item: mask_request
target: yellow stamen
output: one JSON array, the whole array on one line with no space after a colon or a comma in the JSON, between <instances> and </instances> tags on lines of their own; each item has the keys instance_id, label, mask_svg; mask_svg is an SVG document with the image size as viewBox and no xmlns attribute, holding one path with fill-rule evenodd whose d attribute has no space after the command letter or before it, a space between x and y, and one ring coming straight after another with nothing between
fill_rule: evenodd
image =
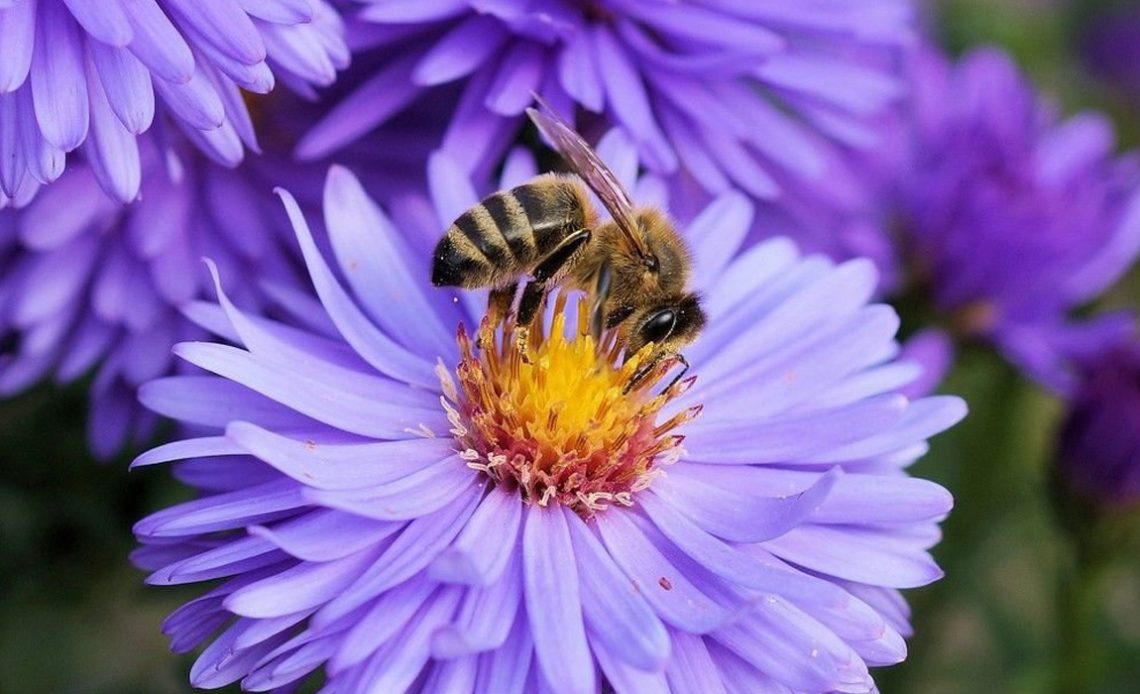
<instances>
[{"instance_id":1,"label":"yellow stamen","mask_svg":"<svg viewBox=\"0 0 1140 694\"><path fill-rule=\"evenodd\" d=\"M632 505L634 492L646 488L662 466L676 456L683 437L672 432L700 411L694 407L657 424L657 414L669 401L691 386L693 379L685 379L656 394L653 390L673 364L664 359L635 383L635 375L653 354L651 345L622 362L615 335L603 335L600 346L589 333L586 301L580 298L574 339L566 339L566 294L559 294L549 335L536 328L520 342L518 327L491 316L484 319L473 342L461 326L457 336L462 358L456 370L458 386L442 371L443 401L464 459L498 484L517 489L525 502L543 506L556 501L587 517L613 504Z\"/></svg>"}]
</instances>

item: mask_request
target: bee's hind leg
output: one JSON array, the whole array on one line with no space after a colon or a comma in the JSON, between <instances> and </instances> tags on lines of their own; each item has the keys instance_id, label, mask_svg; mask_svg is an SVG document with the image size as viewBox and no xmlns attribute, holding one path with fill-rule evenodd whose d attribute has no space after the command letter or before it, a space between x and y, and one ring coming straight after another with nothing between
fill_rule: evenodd
<instances>
[{"instance_id":1,"label":"bee's hind leg","mask_svg":"<svg viewBox=\"0 0 1140 694\"><path fill-rule=\"evenodd\" d=\"M490 293L488 301L488 314L493 324L506 319L510 312L516 296L519 283L515 282L503 287L493 288Z\"/></svg>"},{"instance_id":2,"label":"bee's hind leg","mask_svg":"<svg viewBox=\"0 0 1140 694\"><path fill-rule=\"evenodd\" d=\"M519 304L517 319L516 338L520 353L526 360L529 331L535 320L539 317L548 292L561 276L563 271L593 234L590 229L581 229L566 236L552 252L537 265L533 273L533 278L524 288Z\"/></svg>"}]
</instances>

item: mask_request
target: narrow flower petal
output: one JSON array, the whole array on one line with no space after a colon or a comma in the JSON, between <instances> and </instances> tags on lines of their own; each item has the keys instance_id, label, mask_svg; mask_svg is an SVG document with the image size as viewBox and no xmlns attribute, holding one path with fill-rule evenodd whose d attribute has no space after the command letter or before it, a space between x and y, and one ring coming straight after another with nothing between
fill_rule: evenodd
<instances>
[{"instance_id":1,"label":"narrow flower petal","mask_svg":"<svg viewBox=\"0 0 1140 694\"><path fill-rule=\"evenodd\" d=\"M583 694L594 691L596 685L595 674L583 623L578 572L574 565L561 560L573 554L568 522L561 507L543 508L531 506L527 510L523 533L524 592L537 661L548 681L557 682L560 690ZM560 596L552 601L548 596Z\"/></svg>"}]
</instances>

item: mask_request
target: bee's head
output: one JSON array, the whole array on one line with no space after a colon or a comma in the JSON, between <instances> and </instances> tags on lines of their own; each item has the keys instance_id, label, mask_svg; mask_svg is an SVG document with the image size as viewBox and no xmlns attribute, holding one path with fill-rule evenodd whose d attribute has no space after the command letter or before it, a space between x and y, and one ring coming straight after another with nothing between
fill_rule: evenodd
<instances>
[{"instance_id":1,"label":"bee's head","mask_svg":"<svg viewBox=\"0 0 1140 694\"><path fill-rule=\"evenodd\" d=\"M632 326L626 352L627 357L636 353L647 344L654 343L657 351L667 353L677 353L697 337L706 323L706 317L696 294L689 293L675 297L671 300L648 307L637 312L632 317Z\"/></svg>"}]
</instances>

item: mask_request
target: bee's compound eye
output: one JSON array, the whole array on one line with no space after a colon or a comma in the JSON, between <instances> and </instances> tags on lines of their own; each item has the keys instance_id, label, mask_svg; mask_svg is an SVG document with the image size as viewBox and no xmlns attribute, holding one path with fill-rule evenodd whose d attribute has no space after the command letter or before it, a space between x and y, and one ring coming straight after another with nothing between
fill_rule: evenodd
<instances>
[{"instance_id":1,"label":"bee's compound eye","mask_svg":"<svg viewBox=\"0 0 1140 694\"><path fill-rule=\"evenodd\" d=\"M670 335L675 327L676 319L676 315L674 311L670 309L665 309L653 314L643 326L641 330L643 338L648 342L659 343Z\"/></svg>"}]
</instances>

